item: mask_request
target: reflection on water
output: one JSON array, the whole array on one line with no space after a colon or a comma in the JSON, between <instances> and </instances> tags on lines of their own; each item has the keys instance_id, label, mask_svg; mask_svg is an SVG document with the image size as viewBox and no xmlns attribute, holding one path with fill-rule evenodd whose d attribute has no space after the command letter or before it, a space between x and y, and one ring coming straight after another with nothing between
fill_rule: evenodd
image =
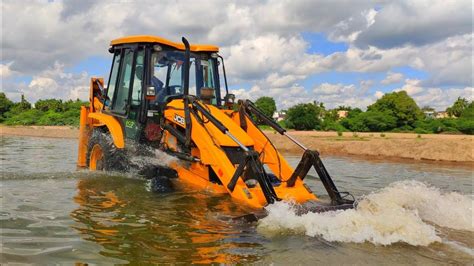
<instances>
[{"instance_id":1,"label":"reflection on water","mask_svg":"<svg viewBox=\"0 0 474 266\"><path fill-rule=\"evenodd\" d=\"M229 222L231 215L243 213L237 206L229 203L226 197L210 197L197 191L176 192L170 194L158 195L147 192L142 180L125 180L119 177L81 179L78 183L78 193L73 199L80 206L71 213L72 218L79 223L74 228L80 232L85 239L99 243L106 249L100 253L108 257L114 257L131 261L139 260L145 263L168 262L174 262L178 261L191 263L226 262L238 262L243 254L249 254L247 260L254 260L252 249L259 246L252 234L243 228ZM240 241L232 241L236 237ZM251 240L246 242L245 237Z\"/></svg>"},{"instance_id":2,"label":"reflection on water","mask_svg":"<svg viewBox=\"0 0 474 266\"><path fill-rule=\"evenodd\" d=\"M1 224L1 247L0 262L46 263L51 262L71 264L77 262L98 263L125 263L132 262L155 263L160 262L207 263L211 262L232 263L253 262L287 264L313 264L317 262L335 264L371 263L375 264L424 263L473 263L473 253L472 230L452 229L431 217L421 215L424 224L434 227L437 240L428 245L409 245L408 241L382 245L375 245L364 240L360 243L351 239L353 231L345 233L336 226L328 229L331 223L346 221L332 218L326 226L321 219L326 218L313 215L301 218L293 217L291 212L284 213L286 207L276 206L281 215L271 223L279 225L276 230L266 230L260 226L234 222L231 218L245 213L245 209L224 196L211 195L180 184L178 191L166 194L153 194L147 190L147 181L129 176L75 171L76 145L74 140L5 137L0 140L2 169L0 218ZM467 168L430 164L411 164L374 162L335 157L324 160L341 190L349 190L359 197L386 187L391 183L406 180L415 180L428 183L442 190L440 195L454 191L472 197L472 170ZM414 206L393 197L410 211L419 211L423 200L433 200L437 206L447 201L435 201L436 193L425 198L412 197ZM320 193L324 190L317 179L309 177L307 181L311 188ZM322 233L331 233L350 240L333 241ZM473 206L461 214L468 219ZM290 157L291 164L297 163L298 157ZM418 231L412 229L415 238ZM376 218L383 220L383 215Z\"/></svg>"}]
</instances>

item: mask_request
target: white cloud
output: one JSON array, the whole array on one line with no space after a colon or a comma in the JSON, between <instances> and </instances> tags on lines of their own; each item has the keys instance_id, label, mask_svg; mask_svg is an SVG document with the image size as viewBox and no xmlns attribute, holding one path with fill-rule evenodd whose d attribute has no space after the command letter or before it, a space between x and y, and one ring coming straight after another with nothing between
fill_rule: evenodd
<instances>
[{"instance_id":1,"label":"white cloud","mask_svg":"<svg viewBox=\"0 0 474 266\"><path fill-rule=\"evenodd\" d=\"M302 87L297 84L295 84L288 88L275 88L261 87L260 85L256 85L247 90L243 89L235 89L230 92L235 94L237 98L245 99L249 99L254 101L260 97L264 96L268 96L274 98L276 102L278 110L286 109L296 104L300 103L304 103L311 102L316 99L315 96L309 93Z\"/></svg>"},{"instance_id":2,"label":"white cloud","mask_svg":"<svg viewBox=\"0 0 474 266\"><path fill-rule=\"evenodd\" d=\"M30 83L26 86L22 87L19 92L27 95L27 99L32 102L35 102L40 99L56 98L67 99L72 99L74 100L78 98L84 100L88 99L89 89L89 82L90 78L88 74L85 72L79 74L69 73L64 71L64 66L56 62L52 67L34 76Z\"/></svg>"},{"instance_id":3,"label":"white cloud","mask_svg":"<svg viewBox=\"0 0 474 266\"><path fill-rule=\"evenodd\" d=\"M421 80L415 79L406 79L405 82L405 84L400 88L393 90L395 91L399 91L403 90L406 91L408 95L412 96L420 93L424 91L424 89L421 85Z\"/></svg>"},{"instance_id":4,"label":"white cloud","mask_svg":"<svg viewBox=\"0 0 474 266\"><path fill-rule=\"evenodd\" d=\"M443 111L454 103L458 97L463 97L470 101L474 100L474 87L467 87L463 88L452 88L448 89L434 88L428 88L423 91L425 92L412 96L420 107L425 106L430 106L434 108L439 111Z\"/></svg>"},{"instance_id":5,"label":"white cloud","mask_svg":"<svg viewBox=\"0 0 474 266\"><path fill-rule=\"evenodd\" d=\"M319 62L320 66L314 69L331 69L340 71L359 72L376 72L389 71L395 67L408 66L420 70L428 72L431 76L426 82L433 85L470 86L472 83L472 44L473 34L465 34L451 37L435 43L417 47L413 46L406 46L397 48L385 49L381 49L374 47L363 49L352 46L345 52L340 52L334 53L325 57Z\"/></svg>"},{"instance_id":6,"label":"white cloud","mask_svg":"<svg viewBox=\"0 0 474 266\"><path fill-rule=\"evenodd\" d=\"M402 73L393 72L389 71L385 79L381 81L382 82L380 83L385 85L397 83L402 81L404 76Z\"/></svg>"},{"instance_id":7,"label":"white cloud","mask_svg":"<svg viewBox=\"0 0 474 266\"><path fill-rule=\"evenodd\" d=\"M11 70L10 66L13 64L13 61L6 64L0 64L0 77L1 79L8 78L16 74L16 71Z\"/></svg>"},{"instance_id":8,"label":"white cloud","mask_svg":"<svg viewBox=\"0 0 474 266\"><path fill-rule=\"evenodd\" d=\"M304 75L292 75L292 74L280 76L278 73L273 73L269 75L268 75L266 79L266 82L272 87L288 87L294 85L296 81L306 78L305 77Z\"/></svg>"},{"instance_id":9,"label":"white cloud","mask_svg":"<svg viewBox=\"0 0 474 266\"><path fill-rule=\"evenodd\" d=\"M376 91L374 94L374 95L377 99L381 98L384 94L382 91Z\"/></svg>"},{"instance_id":10,"label":"white cloud","mask_svg":"<svg viewBox=\"0 0 474 266\"><path fill-rule=\"evenodd\" d=\"M418 0L415 1L403 0L397 1L387 1L373 18L373 23L360 33L355 41L358 46L374 46L386 49L397 47L401 47L405 45L422 46L431 43L438 42L452 36L466 34L472 32L472 2L467 0L451 1L440 1Z\"/></svg>"},{"instance_id":11,"label":"white cloud","mask_svg":"<svg viewBox=\"0 0 474 266\"><path fill-rule=\"evenodd\" d=\"M438 87L424 87L421 81L416 79L406 79L404 85L400 88L395 89L394 91L399 91L403 90L415 100L419 106L430 106L434 108L439 111L444 110L449 106L453 104L455 100L459 97L463 97L470 101L474 100L474 87L452 88L442 89Z\"/></svg>"},{"instance_id":12,"label":"white cloud","mask_svg":"<svg viewBox=\"0 0 474 266\"><path fill-rule=\"evenodd\" d=\"M376 100L375 97L366 94L364 89L358 88L353 84L346 85L339 83L335 84L327 83L323 83L313 88L314 98L319 102L323 102L327 108L334 108L341 105L351 106L360 108L364 109Z\"/></svg>"},{"instance_id":13,"label":"white cloud","mask_svg":"<svg viewBox=\"0 0 474 266\"><path fill-rule=\"evenodd\" d=\"M273 94L281 106L286 106L292 102L311 101L314 95L297 84L314 74L328 71L351 72L387 72L396 67L407 66L426 72L429 79L413 84L404 84L414 93L425 94L429 88L450 87L463 91L463 87L472 87L472 4L467 1L364 1L341 1L284 0L224 2L216 0L194 1L70 1L15 1L3 0L2 5L2 80L17 75L33 76L32 83L24 85L17 84L18 89L38 98L36 91L43 92L51 97L73 97L83 94L80 86L88 86L88 79L85 73L65 73L64 69L92 56L109 56L107 50L110 40L124 35L137 34L153 34L177 40L184 35L192 42L213 43L221 46L221 53L225 58L231 85L252 84L249 90L235 90L240 94L249 96ZM312 33L321 33L331 40L347 42L349 50L333 53L327 56L307 53L308 44L301 36L301 32ZM359 106L374 99L375 95L364 96L374 84L369 81L359 81L357 90L345 100L340 97L340 105L352 101ZM389 74L382 84L403 80L397 73ZM325 94L335 105L338 97ZM69 82L63 77L70 75L74 81ZM61 67L52 66L53 62L58 62ZM65 84L67 89L57 89ZM50 70L59 69L53 75ZM52 88L45 88L48 82Z\"/></svg>"},{"instance_id":14,"label":"white cloud","mask_svg":"<svg viewBox=\"0 0 474 266\"><path fill-rule=\"evenodd\" d=\"M366 92L374 85L374 81L372 80L364 80L360 81L360 94L364 94Z\"/></svg>"}]
</instances>

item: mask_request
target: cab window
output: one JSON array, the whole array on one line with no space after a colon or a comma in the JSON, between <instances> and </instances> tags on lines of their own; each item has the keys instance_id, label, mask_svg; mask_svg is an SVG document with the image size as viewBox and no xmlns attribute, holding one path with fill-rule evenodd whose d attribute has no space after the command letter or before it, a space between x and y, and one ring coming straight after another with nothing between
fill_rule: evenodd
<instances>
[{"instance_id":1,"label":"cab window","mask_svg":"<svg viewBox=\"0 0 474 266\"><path fill-rule=\"evenodd\" d=\"M115 97L113 101L112 110L113 111L119 114L125 114L127 110L129 97L130 88L132 76L131 75L132 73L133 55L134 54L132 49L125 49L122 55L122 64L119 71L119 77L115 89L117 90L115 93Z\"/></svg>"},{"instance_id":2,"label":"cab window","mask_svg":"<svg viewBox=\"0 0 474 266\"><path fill-rule=\"evenodd\" d=\"M162 51L153 53L152 57L151 80L151 85L155 87L156 97L155 103L160 103L164 102L166 96L179 94L183 94L184 72L184 53L180 51ZM196 59L192 56L190 59L190 67L189 71L190 75L189 82L189 93L196 96Z\"/></svg>"},{"instance_id":3,"label":"cab window","mask_svg":"<svg viewBox=\"0 0 474 266\"><path fill-rule=\"evenodd\" d=\"M109 99L114 99L115 87L117 79L117 76L120 64L121 55L120 51L116 51L114 55L114 57L111 72L108 83L107 90L107 95ZM109 105L111 104L109 100L105 106L110 107Z\"/></svg>"},{"instance_id":4,"label":"cab window","mask_svg":"<svg viewBox=\"0 0 474 266\"><path fill-rule=\"evenodd\" d=\"M135 75L133 80L132 99L131 103L132 107L136 106L140 106L141 101L142 97L142 86L144 67L144 50L142 49L137 52L137 54L135 62Z\"/></svg>"}]
</instances>

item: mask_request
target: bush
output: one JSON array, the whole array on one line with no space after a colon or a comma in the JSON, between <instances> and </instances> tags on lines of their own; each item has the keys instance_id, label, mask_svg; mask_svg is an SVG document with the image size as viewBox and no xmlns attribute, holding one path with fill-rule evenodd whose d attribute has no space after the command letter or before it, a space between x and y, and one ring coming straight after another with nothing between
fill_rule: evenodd
<instances>
[{"instance_id":1,"label":"bush","mask_svg":"<svg viewBox=\"0 0 474 266\"><path fill-rule=\"evenodd\" d=\"M13 106L14 104L11 100L6 97L5 93L1 92L0 95L0 119L2 119L5 113L9 111Z\"/></svg>"},{"instance_id":2,"label":"bush","mask_svg":"<svg viewBox=\"0 0 474 266\"><path fill-rule=\"evenodd\" d=\"M40 111L35 109L31 109L15 114L11 114L12 116L7 117L6 121L5 119L5 124L10 125L35 125L40 119L43 114L44 113ZM6 114L9 115L9 113Z\"/></svg>"},{"instance_id":3,"label":"bush","mask_svg":"<svg viewBox=\"0 0 474 266\"><path fill-rule=\"evenodd\" d=\"M65 102L61 100L54 99L40 100L36 102L34 109L31 109L31 104L22 96L21 101L17 103L13 103L6 97L4 93L0 93L0 109L3 113L0 117L0 122L9 125L71 125L78 126L80 117L80 107L88 104L77 99L76 101L69 100Z\"/></svg>"},{"instance_id":4,"label":"bush","mask_svg":"<svg viewBox=\"0 0 474 266\"><path fill-rule=\"evenodd\" d=\"M366 111L368 112L363 112L358 114L352 118L346 118L341 121L341 125L348 129L352 131L366 132L371 131L387 131L392 129L396 127L396 118L386 112L370 111Z\"/></svg>"},{"instance_id":5,"label":"bush","mask_svg":"<svg viewBox=\"0 0 474 266\"><path fill-rule=\"evenodd\" d=\"M292 107L288 109L286 123L289 128L300 130L306 130L321 129L321 119L320 121L321 108L317 105L310 103L304 104L299 104Z\"/></svg>"},{"instance_id":6,"label":"bush","mask_svg":"<svg viewBox=\"0 0 474 266\"><path fill-rule=\"evenodd\" d=\"M474 134L474 121L473 119L459 118L457 122L457 129L461 132L465 134L470 134L470 135Z\"/></svg>"},{"instance_id":7,"label":"bush","mask_svg":"<svg viewBox=\"0 0 474 266\"><path fill-rule=\"evenodd\" d=\"M38 100L35 104L35 109L46 112L47 111L61 112L63 109L63 104L62 100L52 99L47 99L45 100Z\"/></svg>"},{"instance_id":8,"label":"bush","mask_svg":"<svg viewBox=\"0 0 474 266\"><path fill-rule=\"evenodd\" d=\"M322 122L322 129L326 131L339 131L343 132L348 130L338 122L336 121L328 121L326 120Z\"/></svg>"}]
</instances>

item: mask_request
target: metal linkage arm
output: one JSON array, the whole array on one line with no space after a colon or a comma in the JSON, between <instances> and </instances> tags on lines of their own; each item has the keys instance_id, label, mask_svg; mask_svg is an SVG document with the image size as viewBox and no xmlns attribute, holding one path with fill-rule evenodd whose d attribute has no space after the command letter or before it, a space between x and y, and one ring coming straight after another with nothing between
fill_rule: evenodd
<instances>
[{"instance_id":1,"label":"metal linkage arm","mask_svg":"<svg viewBox=\"0 0 474 266\"><path fill-rule=\"evenodd\" d=\"M277 123L271 118L270 118L257 108L254 103L249 100L244 100L246 101L240 101L241 105L244 107L245 111L250 113L254 115L259 119L265 123L267 125L271 127L278 132L278 133L287 137L293 142L304 150L308 149L302 144L291 136L292 135L287 134L287 131ZM242 128L246 129L246 124L244 120L245 118L245 114L242 114L243 110L240 111L241 117L240 116L241 122L241 124Z\"/></svg>"},{"instance_id":2,"label":"metal linkage arm","mask_svg":"<svg viewBox=\"0 0 474 266\"><path fill-rule=\"evenodd\" d=\"M352 201L345 199L341 196L341 193L346 194L348 193L344 192L339 192L329 174L322 162L317 151L307 150L304 153L302 158L295 170L287 182L287 186L290 187L294 186L297 178L299 177L303 180L306 176L312 166L313 166L316 171L328 194L333 204L338 204L352 203Z\"/></svg>"},{"instance_id":3,"label":"metal linkage arm","mask_svg":"<svg viewBox=\"0 0 474 266\"><path fill-rule=\"evenodd\" d=\"M286 130L277 123L271 118L269 117L257 108L253 102L249 100L245 100L244 102L241 102L245 107L248 112L254 115L263 122L267 125L271 127L278 132L278 133L283 135L286 131Z\"/></svg>"},{"instance_id":4,"label":"metal linkage arm","mask_svg":"<svg viewBox=\"0 0 474 266\"><path fill-rule=\"evenodd\" d=\"M259 160L259 154L254 151L247 151L245 156L240 163L227 186L230 191L233 192L237 183L238 179L243 175L245 170L250 171L252 176L257 180L261 188L266 200L269 205L275 202L280 200L277 195L269 178L265 172Z\"/></svg>"}]
</instances>

